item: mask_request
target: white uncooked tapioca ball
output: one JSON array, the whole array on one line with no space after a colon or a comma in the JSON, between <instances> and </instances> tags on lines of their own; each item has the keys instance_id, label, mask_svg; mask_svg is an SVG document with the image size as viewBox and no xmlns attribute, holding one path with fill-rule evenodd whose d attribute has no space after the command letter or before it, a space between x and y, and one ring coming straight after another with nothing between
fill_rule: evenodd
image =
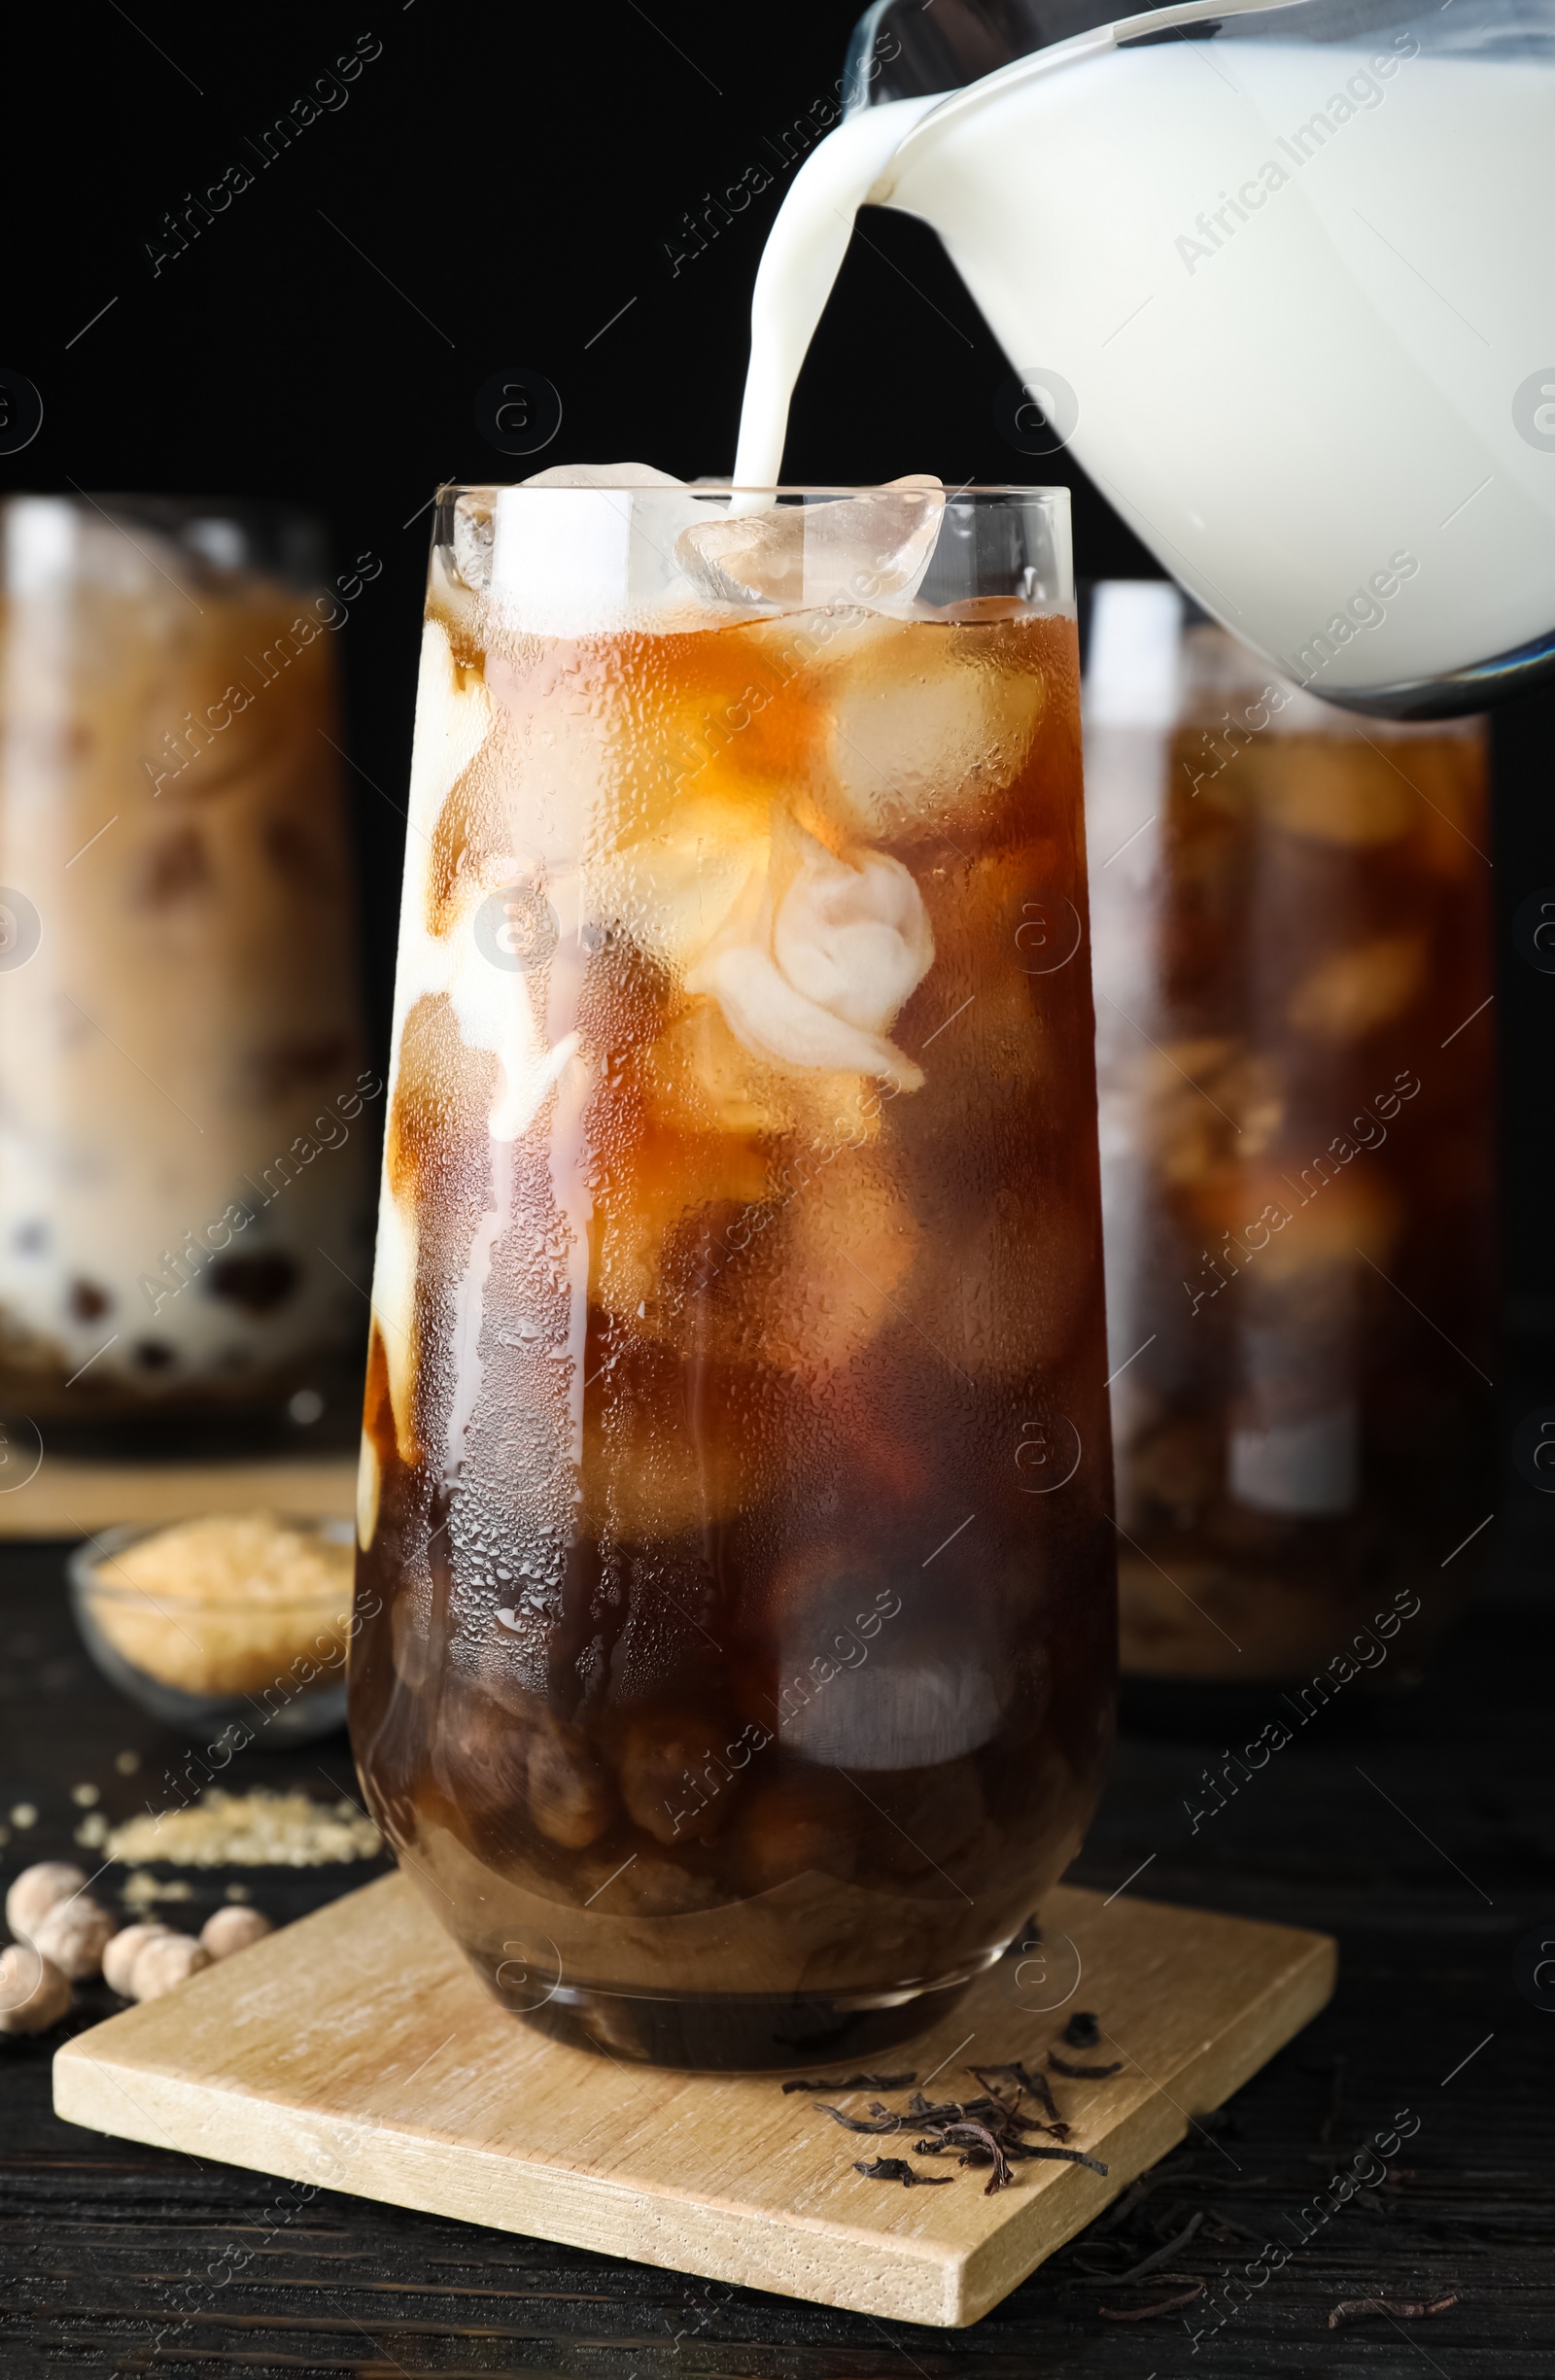
<instances>
[{"instance_id":1,"label":"white uncooked tapioca ball","mask_svg":"<svg viewBox=\"0 0 1555 2380\"><path fill-rule=\"evenodd\" d=\"M235 1905L223 1908L214 1913L201 1929L199 1940L214 1960L221 1960L257 1943L273 1930L271 1921L256 1909Z\"/></svg>"},{"instance_id":2,"label":"white uncooked tapioca ball","mask_svg":"<svg viewBox=\"0 0 1555 2380\"><path fill-rule=\"evenodd\" d=\"M5 1914L9 1930L19 1940L30 1940L37 1924L54 1905L84 1890L88 1880L84 1872L72 1862L49 1861L34 1864L21 1872L13 1882L6 1896Z\"/></svg>"}]
</instances>

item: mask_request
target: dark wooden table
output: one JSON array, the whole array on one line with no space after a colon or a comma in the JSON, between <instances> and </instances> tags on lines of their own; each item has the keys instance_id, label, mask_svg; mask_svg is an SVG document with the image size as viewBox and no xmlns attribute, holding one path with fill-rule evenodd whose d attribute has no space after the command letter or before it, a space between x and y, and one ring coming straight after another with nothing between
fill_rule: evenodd
<instances>
[{"instance_id":1,"label":"dark wooden table","mask_svg":"<svg viewBox=\"0 0 1555 2380\"><path fill-rule=\"evenodd\" d=\"M563 2373L623 2380L736 2374L800 2380L1100 2374L1118 2380L1183 2374L1513 2380L1555 2372L1554 1990L1538 2007L1527 1940L1555 1939L1555 1804L1548 1754L1555 1626L1542 1586L1542 1548L1501 1547L1493 1589L1416 1692L1383 1707L1336 1706L1194 1831L1185 1807L1225 1741L1124 1731L1112 1787L1075 1877L1110 1890L1149 1861L1131 1890L1331 1930L1341 1939L1340 1991L1330 2010L1151 2179L969 2332L879 2323L327 2193L301 2205L284 2183L73 2129L51 2114L50 2058L59 2036L0 2042L0 2380L128 2373L368 2376ZM4 1879L34 1857L76 1856L74 1785L96 1785L111 1818L138 1809L180 1745L101 1683L73 1634L56 1547L14 1547L0 1554L0 1820L19 1802L40 1813L0 1851ZM303 1752L235 1761L230 1782L355 1790L344 1736ZM271 1915L294 1917L373 1872L362 1867L245 1873ZM1400 2122L1419 2121L1379 2185L1336 2201L1333 2177L1378 2170L1356 2152ZM173 1916L194 1924L224 1897L226 1873L193 1871L196 1898ZM1458 2300L1425 2319L1372 2311L1329 2321L1345 2300L1426 2305ZM77 2027L116 2006L100 1988L80 1994ZM143 1765L121 1776L115 1756L132 1749ZM1164 2248L1153 2274L1122 2277Z\"/></svg>"}]
</instances>

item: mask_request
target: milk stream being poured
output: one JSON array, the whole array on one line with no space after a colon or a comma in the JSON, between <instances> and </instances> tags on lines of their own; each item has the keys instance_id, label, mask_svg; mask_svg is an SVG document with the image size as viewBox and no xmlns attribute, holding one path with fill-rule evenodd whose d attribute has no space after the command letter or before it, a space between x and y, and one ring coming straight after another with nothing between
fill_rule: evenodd
<instances>
[{"instance_id":1,"label":"milk stream being poured","mask_svg":"<svg viewBox=\"0 0 1555 2380\"><path fill-rule=\"evenodd\" d=\"M862 202L892 204L935 227L1012 362L1085 467L1161 563L1218 618L1318 693L1352 701L1471 668L1555 632L1555 340L1546 300L1555 235L1555 52L1544 38L1486 30L1491 0L1461 0L1457 10L1336 44L1281 37L1303 12L1227 18L1221 37L1116 48L1109 28L1021 60L949 99L897 99L846 120L804 162L775 225L759 272L735 485L753 489L778 478L790 394Z\"/></svg>"}]
</instances>

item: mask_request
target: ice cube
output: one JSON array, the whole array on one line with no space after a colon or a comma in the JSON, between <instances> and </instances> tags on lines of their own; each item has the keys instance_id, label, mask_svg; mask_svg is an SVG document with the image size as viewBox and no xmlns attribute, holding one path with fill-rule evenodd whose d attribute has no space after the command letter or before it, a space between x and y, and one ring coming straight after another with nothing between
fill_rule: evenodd
<instances>
[{"instance_id":1,"label":"ice cube","mask_svg":"<svg viewBox=\"0 0 1555 2380\"><path fill-rule=\"evenodd\" d=\"M491 570L491 592L501 603L504 619L537 633L568 637L609 631L625 604L630 576L633 504L631 495L617 485L592 486L570 481L532 492L529 486L498 491Z\"/></svg>"},{"instance_id":2,"label":"ice cube","mask_svg":"<svg viewBox=\"0 0 1555 2380\"><path fill-rule=\"evenodd\" d=\"M1360 1483L1361 1428L1359 1406L1351 1399L1318 1412L1230 1431L1228 1460L1228 1493L1238 1501L1261 1511L1306 1517L1334 1516L1350 1511L1358 1500Z\"/></svg>"},{"instance_id":3,"label":"ice cube","mask_svg":"<svg viewBox=\"0 0 1555 2380\"><path fill-rule=\"evenodd\" d=\"M800 1184L783 1214L779 1231L768 1235L775 1277L752 1277L748 1337L766 1360L805 1381L815 1383L852 1362L884 1328L916 1309L909 1283L921 1254L923 1236L909 1204L884 1165L866 1152L848 1150ZM731 1292L739 1292L742 1276L731 1268Z\"/></svg>"},{"instance_id":4,"label":"ice cube","mask_svg":"<svg viewBox=\"0 0 1555 2380\"><path fill-rule=\"evenodd\" d=\"M656 834L614 846L587 871L584 897L588 916L599 924L619 923L635 943L680 980L702 956L724 924L742 889L754 875L765 875L769 848L768 821L764 811L708 796L691 797L676 806Z\"/></svg>"},{"instance_id":5,"label":"ice cube","mask_svg":"<svg viewBox=\"0 0 1555 2380\"><path fill-rule=\"evenodd\" d=\"M685 1230L702 1221L708 1228L764 1201L770 1189L763 1157L737 1133L699 1133L662 1128L648 1130L608 1164L607 1196L599 1206L595 1230L593 1293L600 1306L648 1336L671 1324L660 1312L667 1259L685 1259Z\"/></svg>"},{"instance_id":6,"label":"ice cube","mask_svg":"<svg viewBox=\"0 0 1555 2380\"><path fill-rule=\"evenodd\" d=\"M772 1183L758 1149L732 1132L683 1139L681 1160L661 1177L610 1175L608 1217L599 1227L592 1284L595 1300L615 1318L611 1413L601 1422L602 1469L584 1484L590 1501L609 1491L629 1535L665 1535L723 1509L756 1456L749 1432L706 1390L694 1412L681 1413L686 1382L707 1365L729 1365L737 1381L756 1362L807 1384L820 1383L853 1362L901 1312L923 1238L909 1205L875 1154L849 1146L830 1164L802 1163L784 1183Z\"/></svg>"},{"instance_id":7,"label":"ice cube","mask_svg":"<svg viewBox=\"0 0 1555 2380\"><path fill-rule=\"evenodd\" d=\"M984 636L939 623L918 621L886 625L843 656L826 688L831 782L844 818L854 831L876 838L916 825L930 825L1010 784L1023 764L1046 703L1046 681L1038 672L997 667Z\"/></svg>"},{"instance_id":8,"label":"ice cube","mask_svg":"<svg viewBox=\"0 0 1555 2380\"><path fill-rule=\"evenodd\" d=\"M977 1646L902 1643L885 1637L873 1647L867 1672L844 1671L794 1713L780 1740L789 1754L823 1766L896 1771L932 1767L966 1756L998 1734L1004 1696ZM784 1648L779 1674L802 1654L802 1640Z\"/></svg>"},{"instance_id":9,"label":"ice cube","mask_svg":"<svg viewBox=\"0 0 1555 2380\"><path fill-rule=\"evenodd\" d=\"M494 524L494 491L488 489L466 490L455 501L452 536L454 567L465 588L477 595L484 595L490 587Z\"/></svg>"},{"instance_id":10,"label":"ice cube","mask_svg":"<svg viewBox=\"0 0 1555 2380\"><path fill-rule=\"evenodd\" d=\"M697 590L715 602L745 604L762 600L786 605L910 601L926 571L938 538L945 503L942 482L929 475L909 475L879 491L824 501L774 506L768 510L700 521L683 531L676 542L676 558Z\"/></svg>"},{"instance_id":11,"label":"ice cube","mask_svg":"<svg viewBox=\"0 0 1555 2380\"><path fill-rule=\"evenodd\" d=\"M570 1086L575 1103L587 1079L587 1062L576 1066L582 1039L575 1029L549 1044L537 1018L531 976L520 967L493 962L492 949L503 957L533 915L547 914L542 885L537 879L497 896L505 906L501 914L523 923L509 929L507 945L478 933L462 934L457 939L448 995L465 1052L492 1052L500 1062L486 1121L490 1136L504 1143L521 1137L571 1068L578 1079Z\"/></svg>"},{"instance_id":12,"label":"ice cube","mask_svg":"<svg viewBox=\"0 0 1555 2380\"><path fill-rule=\"evenodd\" d=\"M652 466L629 463L602 465L555 466L530 476L520 484L529 487L588 488L594 487L630 489L644 486L679 487L687 484Z\"/></svg>"},{"instance_id":13,"label":"ice cube","mask_svg":"<svg viewBox=\"0 0 1555 2380\"><path fill-rule=\"evenodd\" d=\"M1330 954L1310 971L1292 995L1286 1014L1293 1030L1332 1045L1363 1039L1408 1009L1424 985L1428 962L1427 940L1421 931L1407 931L1377 937Z\"/></svg>"},{"instance_id":14,"label":"ice cube","mask_svg":"<svg viewBox=\"0 0 1555 2380\"><path fill-rule=\"evenodd\" d=\"M416 999L400 1029L387 1129L372 1309L381 1330L400 1460L411 1465L422 1460L415 1434L414 1397L419 1339L416 1306L418 1277L442 1245L434 1228L423 1242L421 1226L426 1209L435 1209L439 1164L469 1164L486 1146L485 1113L497 1068L486 1054L466 1049L447 994L430 993Z\"/></svg>"},{"instance_id":15,"label":"ice cube","mask_svg":"<svg viewBox=\"0 0 1555 2380\"><path fill-rule=\"evenodd\" d=\"M1243 1164L1261 1155L1284 1121L1285 1105L1274 1061L1227 1037L1187 1037L1152 1049L1125 1018L1104 1012L1100 1093L1103 1128L1111 1155L1131 1164L1142 1151L1147 1164L1164 1182L1178 1187L1201 1181L1233 1160Z\"/></svg>"},{"instance_id":16,"label":"ice cube","mask_svg":"<svg viewBox=\"0 0 1555 2380\"><path fill-rule=\"evenodd\" d=\"M527 853L552 871L575 869L585 852L639 832L637 821L671 811L671 770L652 731L645 732L639 690L620 669L618 654L598 648L562 648L538 658L493 649L486 659L486 682L493 705L493 738L480 790L489 796L476 814L460 821L460 841Z\"/></svg>"},{"instance_id":17,"label":"ice cube","mask_svg":"<svg viewBox=\"0 0 1555 2380\"><path fill-rule=\"evenodd\" d=\"M1260 804L1267 820L1285 833L1349 848L1371 847L1397 840L1408 831L1418 805L1408 781L1380 751L1373 751L1356 736L1307 735L1270 739L1256 760L1255 783Z\"/></svg>"},{"instance_id":18,"label":"ice cube","mask_svg":"<svg viewBox=\"0 0 1555 2380\"><path fill-rule=\"evenodd\" d=\"M582 1527L605 1542L646 1551L732 1518L749 1499L754 1455L737 1416L713 1398L708 1410L690 1400L696 1380L672 1348L634 1345L626 1332L618 1330L598 1393L585 1402L581 1470Z\"/></svg>"},{"instance_id":19,"label":"ice cube","mask_svg":"<svg viewBox=\"0 0 1555 2380\"><path fill-rule=\"evenodd\" d=\"M1361 1269L1361 1251L1376 1264L1386 1266L1402 1222L1400 1194L1376 1168L1351 1162L1346 1172L1330 1142L1304 1160L1297 1156L1278 1171L1266 1157L1264 1167L1226 1167L1207 1177L1193 1195L1193 1211L1203 1229L1205 1247L1216 1256L1223 1274L1229 1278L1227 1259L1265 1290L1290 1283L1292 1296L1309 1303L1321 1293L1320 1274L1330 1268ZM1197 1277L1212 1292L1215 1278L1206 1272ZM1293 1328L1298 1325L1299 1314L1293 1308Z\"/></svg>"},{"instance_id":20,"label":"ice cube","mask_svg":"<svg viewBox=\"0 0 1555 2380\"><path fill-rule=\"evenodd\" d=\"M1100 1298L1099 1254L1092 1225L1082 1209L1010 1183L982 1210L963 1208L934 1239L935 1250L910 1306L911 1317L946 1366L975 1380L1017 1381L1057 1366L1077 1330L1087 1328Z\"/></svg>"},{"instance_id":21,"label":"ice cube","mask_svg":"<svg viewBox=\"0 0 1555 2380\"><path fill-rule=\"evenodd\" d=\"M797 1129L814 1106L814 1126L821 1129L834 1112L826 1090L835 1077L803 1078L753 1065L750 1053L735 1039L718 1007L704 1003L659 1035L641 1076L645 1099L656 1128L676 1132L730 1134L750 1142Z\"/></svg>"},{"instance_id":22,"label":"ice cube","mask_svg":"<svg viewBox=\"0 0 1555 2380\"><path fill-rule=\"evenodd\" d=\"M708 501L650 466L621 465L553 467L517 486L483 492L493 513L488 585L496 615L505 629L571 640L645 629L705 625L706 611L674 554L677 533L700 519Z\"/></svg>"}]
</instances>

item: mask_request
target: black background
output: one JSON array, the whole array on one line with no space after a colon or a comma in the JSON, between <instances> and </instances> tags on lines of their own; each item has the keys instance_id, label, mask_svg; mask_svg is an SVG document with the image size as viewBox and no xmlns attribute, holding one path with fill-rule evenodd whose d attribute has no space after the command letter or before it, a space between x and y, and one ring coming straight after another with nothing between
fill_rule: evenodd
<instances>
[{"instance_id":1,"label":"black background","mask_svg":"<svg viewBox=\"0 0 1555 2380\"><path fill-rule=\"evenodd\" d=\"M90 0L7 24L7 289L0 363L36 383L46 410L39 437L0 465L0 489L161 491L293 500L327 516L338 570L363 553L383 561L342 632L366 954L381 1053L386 1033L430 500L439 478L514 478L550 462L635 459L690 478L731 466L752 275L785 175L684 264L683 213L774 158L765 144L836 87L855 0L790 0L780 11L672 0L469 10L390 0L300 11ZM1343 1936L1340 2000L1242 2095L1230 2133L1265 2197L1233 2201L1250 2223L1304 2203L1330 2168L1342 2088L1362 2128L1409 2101L1430 2115L1415 2176L1381 2219L1357 2216L1202 2361L1223 2380L1330 2370L1503 2380L1548 2370L1549 2095L1537 2074L1546 2020L1511 1988L1512 1946L1541 1915L1555 1839L1542 1745L1552 1647L1543 1584L1555 1513L1508 1459L1518 1419L1555 1410L1554 1160L1548 1120L1555 984L1519 954L1512 920L1555 877L1555 696L1513 705L1496 722L1496 870L1507 1265L1501 1587L1382 1739L1316 1743L1192 1841L1180 1810L1216 1744L1129 1738L1076 1879L1109 1892L1145 1869L1155 1895L1332 1929ZM970 2334L954 2337L741 2294L732 2305L681 2277L333 2196L274 2238L269 2179L74 2132L48 2114L49 2038L10 2045L0 2182L0 2367L72 2376L149 2367L176 2281L263 2237L245 2287L212 2294L165 2349L168 2370L622 2370L677 2380L716 2369L782 2380L869 2375L1197 2370L1175 2325L1103 2323L1083 2239ZM1009 368L926 229L875 211L865 217L799 390L786 466L794 479L1068 479L1082 576L1154 572L1155 565L1063 455L1033 466L1002 441L993 403ZM0 1767L46 1806L29 1856L75 1856L67 1779L98 1776L112 1743L164 1741L94 1679L70 1634L53 1549L11 1557L0 1575ZM163 212L205 189L363 35L381 54L195 241L154 272ZM563 401L560 434L533 461L499 456L476 428L476 392L515 368L543 375ZM1382 2321L1334 2338L1330 2309L1382 2286L1410 2298L1467 2292L1423 2344ZM327 1870L268 1881L266 1906L288 1918L362 1875ZM1227 2186L1213 2142L1173 2160L1184 2206ZM112 1814L127 1815L139 1787L109 1778ZM1357 1783L1356 1752L1386 1776L1387 1796ZM284 1780L320 1792L310 1752Z\"/></svg>"},{"instance_id":2,"label":"black background","mask_svg":"<svg viewBox=\"0 0 1555 2380\"><path fill-rule=\"evenodd\" d=\"M164 491L301 500L328 519L337 570L367 554L384 562L341 635L370 995L380 1048L386 1032L429 502L439 479L518 478L550 463L634 459L690 478L731 466L753 271L784 188L780 137L796 117L836 96L854 0L792 0L778 12L682 0L454 11L430 0L365 0L354 11L115 5L101 0L77 17L40 10L11 35L9 285L0 364L27 375L44 398L43 430L23 452L0 460L0 488ZM1157 567L1066 455L1033 465L1004 442L994 401L1009 367L930 231L908 218L867 210L802 379L785 462L791 479L865 482L926 468L950 482L1045 476L1073 487L1076 568L1083 577L1154 573ZM1522 1414L1555 1396L1555 1267L1548 1220L1555 1170L1547 1115L1554 983L1519 954L1511 921L1531 894L1555 883L1555 696L1527 698L1497 718L1497 901L1507 1263L1504 1443ZM495 373L539 373L561 397L561 431L539 455L501 457L477 427L476 395ZM358 51L376 51L283 154L261 169L246 143ZM241 162L256 178L179 251L162 221ZM697 251L682 221L757 166L772 183ZM1526 1526L1545 1507L1508 1464L1503 1500Z\"/></svg>"}]
</instances>

